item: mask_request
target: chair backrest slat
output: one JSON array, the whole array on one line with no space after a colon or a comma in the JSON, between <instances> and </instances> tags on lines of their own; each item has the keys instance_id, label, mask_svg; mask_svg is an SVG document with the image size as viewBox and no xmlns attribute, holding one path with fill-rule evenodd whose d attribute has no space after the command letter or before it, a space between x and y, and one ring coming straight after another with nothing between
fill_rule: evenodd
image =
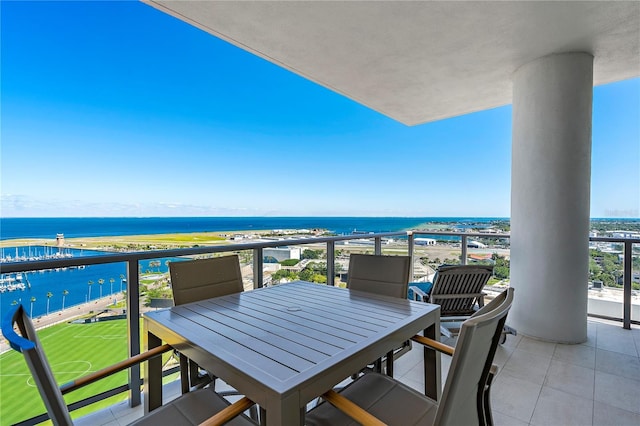
<instances>
[{"instance_id":1,"label":"chair backrest slat","mask_svg":"<svg viewBox=\"0 0 640 426\"><path fill-rule=\"evenodd\" d=\"M396 256L353 254L350 257L347 287L350 289L364 291L381 295L403 298L407 297L411 260L411 256Z\"/></svg>"},{"instance_id":2,"label":"chair backrest slat","mask_svg":"<svg viewBox=\"0 0 640 426\"><path fill-rule=\"evenodd\" d=\"M506 319L509 310L513 301L513 289L509 288L495 298L462 324L452 361L436 416L435 425L484 425L486 421L485 407L483 403L484 389Z\"/></svg>"},{"instance_id":3,"label":"chair backrest slat","mask_svg":"<svg viewBox=\"0 0 640 426\"><path fill-rule=\"evenodd\" d=\"M489 265L445 265L439 267L434 278L433 287L430 297L430 301L441 305L441 313L443 316L450 315L471 315L474 311L474 307L477 301L477 296L471 297L449 298L444 299L438 297L444 295L467 294L475 294L479 295L493 273L493 267Z\"/></svg>"},{"instance_id":4,"label":"chair backrest slat","mask_svg":"<svg viewBox=\"0 0 640 426\"><path fill-rule=\"evenodd\" d=\"M243 284L238 255L220 257L187 261L171 262L169 265L172 289L175 306L243 291Z\"/></svg>"}]
</instances>

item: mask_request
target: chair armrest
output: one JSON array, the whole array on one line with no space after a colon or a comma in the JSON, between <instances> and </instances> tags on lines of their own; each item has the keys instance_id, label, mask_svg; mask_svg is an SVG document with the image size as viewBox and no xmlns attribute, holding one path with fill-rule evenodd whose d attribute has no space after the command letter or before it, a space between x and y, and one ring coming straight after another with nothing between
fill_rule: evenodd
<instances>
[{"instance_id":1,"label":"chair armrest","mask_svg":"<svg viewBox=\"0 0 640 426\"><path fill-rule=\"evenodd\" d=\"M432 339L417 335L416 335L411 338L411 340L421 344L435 350L446 354L452 356L454 353L454 348Z\"/></svg>"},{"instance_id":2,"label":"chair armrest","mask_svg":"<svg viewBox=\"0 0 640 426\"><path fill-rule=\"evenodd\" d=\"M411 340L429 347L435 350L446 354L451 356L455 353L455 348L444 344L429 338L424 337L419 335L416 335L411 338ZM492 364L490 368L490 373L494 376L498 375L499 368L496 364Z\"/></svg>"},{"instance_id":3,"label":"chair armrest","mask_svg":"<svg viewBox=\"0 0 640 426\"><path fill-rule=\"evenodd\" d=\"M363 426L386 426L386 424L375 417L359 406L343 396L332 390L331 390L322 395L325 400Z\"/></svg>"},{"instance_id":4,"label":"chair armrest","mask_svg":"<svg viewBox=\"0 0 640 426\"><path fill-rule=\"evenodd\" d=\"M169 351L173 349L170 345L166 344L152 349L148 351L134 356L128 359L98 371L64 384L60 388L62 395L78 389L89 384L140 363Z\"/></svg>"},{"instance_id":5,"label":"chair armrest","mask_svg":"<svg viewBox=\"0 0 640 426\"><path fill-rule=\"evenodd\" d=\"M225 408L206 420L202 422L199 426L215 426L222 425L228 422L239 415L243 412L248 409L256 403L246 397L244 397L239 400Z\"/></svg>"},{"instance_id":6,"label":"chair armrest","mask_svg":"<svg viewBox=\"0 0 640 426\"><path fill-rule=\"evenodd\" d=\"M409 286L409 288L408 289L412 291L414 296L414 300L419 301L425 301L428 296L428 294L419 288L415 286ZM417 298L420 297L420 299Z\"/></svg>"}]
</instances>

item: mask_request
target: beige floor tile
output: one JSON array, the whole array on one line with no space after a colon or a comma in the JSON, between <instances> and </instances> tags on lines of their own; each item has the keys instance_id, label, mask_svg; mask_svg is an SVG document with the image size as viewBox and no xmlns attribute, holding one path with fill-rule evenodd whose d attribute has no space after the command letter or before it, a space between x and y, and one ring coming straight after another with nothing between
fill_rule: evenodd
<instances>
[{"instance_id":1,"label":"beige floor tile","mask_svg":"<svg viewBox=\"0 0 640 426\"><path fill-rule=\"evenodd\" d=\"M401 377L417 365L423 363L423 350L421 346L413 342L412 346L412 350L404 354L400 357L394 362L394 377Z\"/></svg>"},{"instance_id":2,"label":"beige floor tile","mask_svg":"<svg viewBox=\"0 0 640 426\"><path fill-rule=\"evenodd\" d=\"M522 350L543 356L552 357L555 350L556 345L555 343L545 342L527 337L523 337L517 347L518 350Z\"/></svg>"},{"instance_id":3,"label":"beige floor tile","mask_svg":"<svg viewBox=\"0 0 640 426\"><path fill-rule=\"evenodd\" d=\"M543 386L531 420L531 425L542 426L592 426L593 400L581 398L546 386Z\"/></svg>"},{"instance_id":4,"label":"beige floor tile","mask_svg":"<svg viewBox=\"0 0 640 426\"><path fill-rule=\"evenodd\" d=\"M81 426L94 426L105 425L116 421L116 418L109 409L101 410L87 415L76 419L74 419L74 424Z\"/></svg>"},{"instance_id":5,"label":"beige floor tile","mask_svg":"<svg viewBox=\"0 0 640 426\"><path fill-rule=\"evenodd\" d=\"M594 404L593 426L636 426L640 425L640 414L630 412L610 405L595 401Z\"/></svg>"},{"instance_id":6,"label":"beige floor tile","mask_svg":"<svg viewBox=\"0 0 640 426\"><path fill-rule=\"evenodd\" d=\"M422 382L410 379L403 379L402 382L403 383L408 386L421 393L422 394L424 394L424 382Z\"/></svg>"},{"instance_id":7,"label":"beige floor tile","mask_svg":"<svg viewBox=\"0 0 640 426\"><path fill-rule=\"evenodd\" d=\"M141 408L138 410L133 410L128 414L117 418L118 423L123 426L129 424L143 416L143 409Z\"/></svg>"},{"instance_id":8,"label":"beige floor tile","mask_svg":"<svg viewBox=\"0 0 640 426\"><path fill-rule=\"evenodd\" d=\"M491 402L493 410L527 423L531 420L542 386L516 377L512 377L503 371L497 378L492 388L491 395Z\"/></svg>"},{"instance_id":9,"label":"beige floor tile","mask_svg":"<svg viewBox=\"0 0 640 426\"><path fill-rule=\"evenodd\" d=\"M590 346L583 344L572 345L562 344L558 344L553 355L553 359L572 364L594 369L595 367L595 361L596 351L595 347Z\"/></svg>"},{"instance_id":10,"label":"beige floor tile","mask_svg":"<svg viewBox=\"0 0 640 426\"><path fill-rule=\"evenodd\" d=\"M595 370L588 368L566 363L556 360L552 360L544 385L563 392L586 399L593 400L594 396Z\"/></svg>"},{"instance_id":11,"label":"beige floor tile","mask_svg":"<svg viewBox=\"0 0 640 426\"><path fill-rule=\"evenodd\" d=\"M496 352L493 363L499 367L502 368L506 363L516 348L513 346L499 345Z\"/></svg>"},{"instance_id":12,"label":"beige floor tile","mask_svg":"<svg viewBox=\"0 0 640 426\"><path fill-rule=\"evenodd\" d=\"M515 418L502 413L498 412L493 409L492 412L494 422L494 426L527 426L530 424L528 423Z\"/></svg>"},{"instance_id":13,"label":"beige floor tile","mask_svg":"<svg viewBox=\"0 0 640 426\"><path fill-rule=\"evenodd\" d=\"M598 349L596 352L596 370L640 381L640 358L622 353Z\"/></svg>"},{"instance_id":14,"label":"beige floor tile","mask_svg":"<svg viewBox=\"0 0 640 426\"><path fill-rule=\"evenodd\" d=\"M640 381L629 379L615 375L596 371L595 378L595 400L628 411L636 413L640 413Z\"/></svg>"},{"instance_id":15,"label":"beige floor tile","mask_svg":"<svg viewBox=\"0 0 640 426\"><path fill-rule=\"evenodd\" d=\"M513 377L519 378L525 380L541 385L543 384L549 366L551 361L551 356L541 355L519 349L515 349L511 356L505 364L500 374L507 373Z\"/></svg>"},{"instance_id":16,"label":"beige floor tile","mask_svg":"<svg viewBox=\"0 0 640 426\"><path fill-rule=\"evenodd\" d=\"M597 333L595 332L591 333L590 334L588 330L587 336L587 340L581 344L592 347L596 348L597 338Z\"/></svg>"},{"instance_id":17,"label":"beige floor tile","mask_svg":"<svg viewBox=\"0 0 640 426\"><path fill-rule=\"evenodd\" d=\"M620 327L616 328L610 326L607 328L599 324L597 338L597 348L615 352L623 353L629 355L638 357L638 353L633 336L630 330L625 330Z\"/></svg>"}]
</instances>

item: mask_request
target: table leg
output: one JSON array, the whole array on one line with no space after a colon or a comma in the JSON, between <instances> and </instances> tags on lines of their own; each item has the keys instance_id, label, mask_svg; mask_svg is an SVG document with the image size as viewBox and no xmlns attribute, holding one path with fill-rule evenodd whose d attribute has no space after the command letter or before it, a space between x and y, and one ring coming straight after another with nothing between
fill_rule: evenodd
<instances>
[{"instance_id":1,"label":"table leg","mask_svg":"<svg viewBox=\"0 0 640 426\"><path fill-rule=\"evenodd\" d=\"M265 423L261 421L261 425L272 426L304 426L304 418L306 410L306 405L301 408L299 399L297 394L284 399L279 399L271 402L274 403L267 402L266 410Z\"/></svg>"},{"instance_id":2,"label":"table leg","mask_svg":"<svg viewBox=\"0 0 640 426\"><path fill-rule=\"evenodd\" d=\"M181 391L183 395L189 392L190 385L189 368L189 361L187 357L180 353L179 356L180 373L181 381Z\"/></svg>"},{"instance_id":3,"label":"table leg","mask_svg":"<svg viewBox=\"0 0 640 426\"><path fill-rule=\"evenodd\" d=\"M159 356L151 359L144 363L144 413L146 414L162 405L162 357ZM150 332L148 332L143 334L144 346L146 350L152 349L161 345L162 341Z\"/></svg>"},{"instance_id":4,"label":"table leg","mask_svg":"<svg viewBox=\"0 0 640 426\"><path fill-rule=\"evenodd\" d=\"M442 389L441 382L441 354L434 350L424 347L424 361L425 395L430 398L436 401L440 401ZM439 316L433 325L424 330L424 336L439 341L440 339L440 322Z\"/></svg>"}]
</instances>

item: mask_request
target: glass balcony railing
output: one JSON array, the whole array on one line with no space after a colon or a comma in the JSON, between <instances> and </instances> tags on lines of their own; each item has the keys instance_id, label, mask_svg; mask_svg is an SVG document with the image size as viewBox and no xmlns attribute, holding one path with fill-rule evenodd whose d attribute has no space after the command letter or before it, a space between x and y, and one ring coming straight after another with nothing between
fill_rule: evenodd
<instances>
[{"instance_id":1,"label":"glass balcony railing","mask_svg":"<svg viewBox=\"0 0 640 426\"><path fill-rule=\"evenodd\" d=\"M294 237L275 240L167 250L156 250L122 253L90 253L79 256L44 257L33 260L2 262L3 277L21 277L20 282L28 285L31 274L47 274L51 271L75 271L74 279L82 279L80 295L75 294L75 303L66 287L71 283L63 278L40 300L27 299L20 301L35 314L36 325L42 327L86 312L81 321L100 322L101 311L110 305L110 319L116 313L125 321L120 330L101 332L102 339L113 338L123 347L112 345L119 359L141 353L141 314L144 310L160 308L171 304L168 272L168 262L234 253L239 255L246 290L272 285L292 279L299 278L329 285L345 286L349 255L353 253L363 253L413 256L411 281L427 281L432 279L436 269L441 263L494 263L494 277L489 283L489 289L509 285L509 234L418 231L400 232L310 238ZM640 270L633 268L633 259L640 259L640 239L594 237L590 238L591 244L616 258L621 266L606 283L595 280L589 283L589 315L618 320L629 330L632 322L640 324L640 299L632 284L638 285ZM86 412L95 401L110 397L128 398L131 406L140 405L141 372L138 366L131 369L108 389L95 389L91 395L80 400L69 401L72 408ZM22 418L12 419L11 423L35 424L47 419L47 414L25 414ZM167 375L176 374L177 369L171 359L166 357ZM281 262L295 257L305 257L301 262ZM6 384L1 383L4 395L10 394ZM50 295L56 295L54 304ZM89 275L97 278L85 280Z\"/></svg>"}]
</instances>

